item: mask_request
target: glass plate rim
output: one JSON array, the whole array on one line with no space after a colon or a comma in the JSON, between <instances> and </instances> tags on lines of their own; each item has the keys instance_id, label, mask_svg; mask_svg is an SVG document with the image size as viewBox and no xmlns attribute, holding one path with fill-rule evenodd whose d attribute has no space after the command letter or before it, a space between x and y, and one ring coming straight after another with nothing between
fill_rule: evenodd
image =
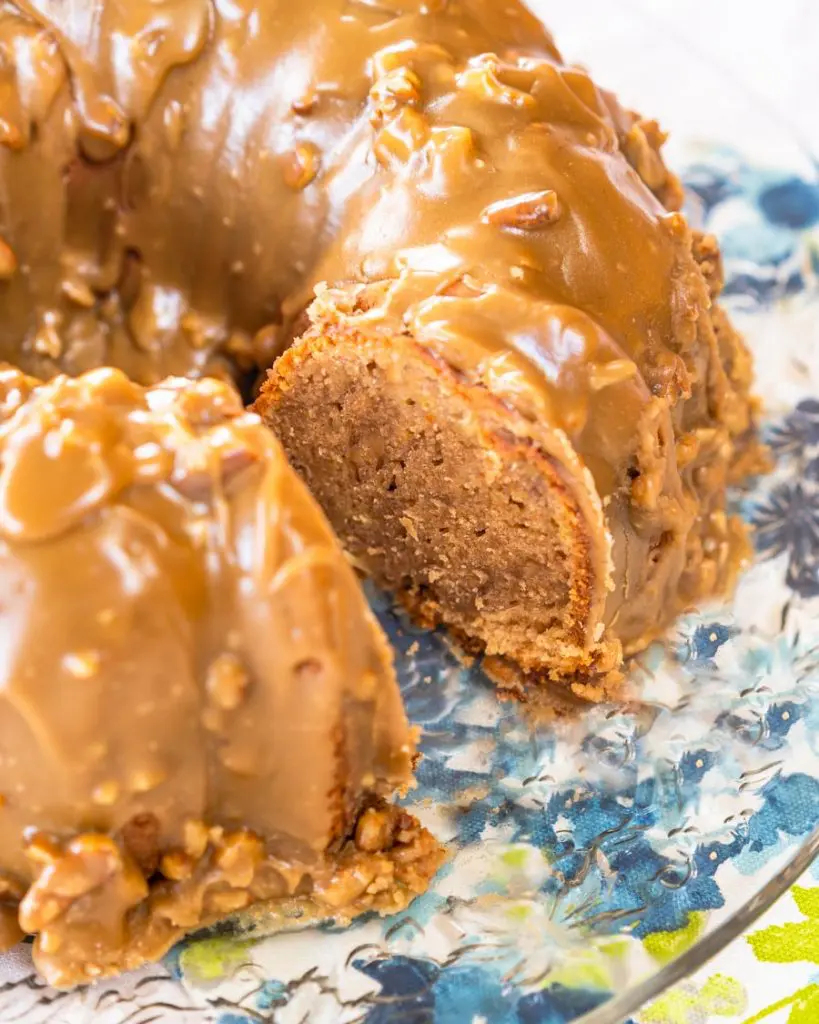
<instances>
[{"instance_id":1,"label":"glass plate rim","mask_svg":"<svg viewBox=\"0 0 819 1024\"><path fill-rule=\"evenodd\" d=\"M791 886L819 860L819 825L778 874L711 932L696 942L685 952L658 971L575 1020L574 1024L620 1024L636 1012L680 982L691 976L738 938L788 892Z\"/></svg>"}]
</instances>

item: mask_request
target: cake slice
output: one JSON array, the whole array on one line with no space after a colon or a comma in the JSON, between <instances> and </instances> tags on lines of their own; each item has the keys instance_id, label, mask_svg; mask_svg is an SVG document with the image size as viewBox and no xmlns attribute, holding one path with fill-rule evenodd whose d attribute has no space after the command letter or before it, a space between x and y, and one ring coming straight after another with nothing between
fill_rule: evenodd
<instances>
[{"instance_id":1,"label":"cake slice","mask_svg":"<svg viewBox=\"0 0 819 1024\"><path fill-rule=\"evenodd\" d=\"M541 682L556 682L591 700L619 693L623 658L645 646L690 604L728 590L747 552L742 525L726 513L726 483L758 464L750 356L718 304L722 275L717 242L692 231L678 208L683 190L660 156L663 137L656 125L624 110L583 71L564 64L555 50L534 55L513 48L461 58L442 30L442 48L409 44L374 54L369 66L370 175L351 200L333 244L316 270L317 297L263 384L255 407L275 431L358 565L402 599L422 622L445 625L500 683L524 695Z\"/></svg>"},{"instance_id":2,"label":"cake slice","mask_svg":"<svg viewBox=\"0 0 819 1024\"><path fill-rule=\"evenodd\" d=\"M395 912L424 889L442 859L439 845L416 821L389 801L411 785L415 738L403 711L388 645L326 520L258 417L245 411L237 392L222 382L169 380L147 391L111 368L41 384L9 367L0 374L0 548L2 664L0 668L0 747L3 771L0 834L2 945L31 934L37 968L55 986L87 981L156 959L184 934L226 919L257 934L328 918L345 921L364 911Z\"/></svg>"}]
</instances>

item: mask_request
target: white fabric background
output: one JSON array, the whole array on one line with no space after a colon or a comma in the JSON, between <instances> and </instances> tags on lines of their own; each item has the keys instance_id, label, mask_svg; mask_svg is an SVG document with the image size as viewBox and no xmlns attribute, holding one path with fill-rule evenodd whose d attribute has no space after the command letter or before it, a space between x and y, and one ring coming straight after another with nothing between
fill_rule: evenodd
<instances>
[{"instance_id":1,"label":"white fabric background","mask_svg":"<svg viewBox=\"0 0 819 1024\"><path fill-rule=\"evenodd\" d=\"M648 116L658 117L673 137L704 138L732 142L770 162L793 162L800 147L819 153L819 4L814 0L621 0L529 0L530 6L551 27L567 59L586 64L603 84L615 89L625 102Z\"/></svg>"}]
</instances>

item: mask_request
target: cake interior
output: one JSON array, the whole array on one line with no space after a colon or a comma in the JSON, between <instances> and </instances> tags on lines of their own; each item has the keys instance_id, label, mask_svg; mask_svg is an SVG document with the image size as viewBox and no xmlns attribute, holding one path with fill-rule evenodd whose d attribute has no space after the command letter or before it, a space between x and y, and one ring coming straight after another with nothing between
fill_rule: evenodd
<instances>
[{"instance_id":1,"label":"cake interior","mask_svg":"<svg viewBox=\"0 0 819 1024\"><path fill-rule=\"evenodd\" d=\"M507 659L514 658L520 686L520 673L560 674L589 667L603 652L585 647L591 572L579 511L559 464L537 446L526 423L516 435L511 413L480 389L470 389L445 365L403 336L343 338L340 345L330 336L309 341L309 358L300 358L298 345L276 367L285 383L267 413L284 444L291 462L307 482L351 556L381 586L398 595L420 622L432 626L443 623L469 652L485 654L489 669L500 670Z\"/></svg>"}]
</instances>

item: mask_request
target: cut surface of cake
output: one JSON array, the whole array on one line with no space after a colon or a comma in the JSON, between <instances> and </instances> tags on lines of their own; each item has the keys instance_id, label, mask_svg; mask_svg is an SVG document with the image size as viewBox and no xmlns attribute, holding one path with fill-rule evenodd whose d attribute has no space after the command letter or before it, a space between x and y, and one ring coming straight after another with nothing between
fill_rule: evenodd
<instances>
[{"instance_id":1,"label":"cut surface of cake","mask_svg":"<svg viewBox=\"0 0 819 1024\"><path fill-rule=\"evenodd\" d=\"M156 959L184 934L229 917L236 928L258 933L329 918L345 921L364 911L394 912L423 890L442 859L438 843L409 815L388 802L411 785L415 736L404 715L388 646L323 515L289 466L277 442L231 387L220 382L170 380L147 391L111 368L41 384L12 368L0 374L0 574L2 583L0 701L3 783L0 810L0 872L3 945L34 934L37 968L55 985L85 981Z\"/></svg>"}]
</instances>

